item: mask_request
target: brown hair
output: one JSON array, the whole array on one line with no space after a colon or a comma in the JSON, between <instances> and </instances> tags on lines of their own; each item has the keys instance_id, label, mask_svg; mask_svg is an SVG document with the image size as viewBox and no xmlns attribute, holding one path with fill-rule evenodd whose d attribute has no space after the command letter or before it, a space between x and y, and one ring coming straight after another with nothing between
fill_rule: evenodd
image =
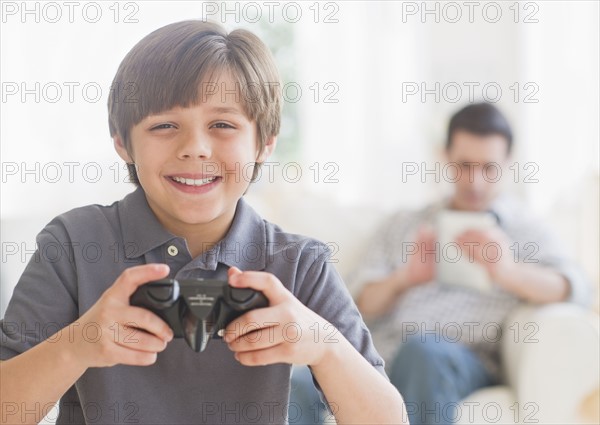
<instances>
[{"instance_id":1,"label":"brown hair","mask_svg":"<svg viewBox=\"0 0 600 425\"><path fill-rule=\"evenodd\" d=\"M490 103L483 102L468 105L457 112L452 116L448 127L446 143L446 150L450 150L452 143L452 138L455 132L462 130L478 135L483 136L497 134L504 137L507 142L507 153L510 153L513 145L513 136L511 128L507 120L497 107Z\"/></svg>"},{"instance_id":2,"label":"brown hair","mask_svg":"<svg viewBox=\"0 0 600 425\"><path fill-rule=\"evenodd\" d=\"M127 151L131 154L130 130L147 116L177 107L187 107L199 103L205 95L199 85L215 84L214 77L225 71L229 71L236 84L236 88L243 90L239 97L242 102L244 111L249 119L256 122L259 151L263 150L267 139L279 133L281 117L281 85L279 75L270 51L260 39L248 30L238 29L229 33L219 24L196 20L190 20L167 25L147 35L133 47L120 64L112 84L108 102L110 136L119 135ZM130 177L134 183L139 184L134 164L129 164ZM260 164L256 165L252 179L256 178Z\"/></svg>"}]
</instances>

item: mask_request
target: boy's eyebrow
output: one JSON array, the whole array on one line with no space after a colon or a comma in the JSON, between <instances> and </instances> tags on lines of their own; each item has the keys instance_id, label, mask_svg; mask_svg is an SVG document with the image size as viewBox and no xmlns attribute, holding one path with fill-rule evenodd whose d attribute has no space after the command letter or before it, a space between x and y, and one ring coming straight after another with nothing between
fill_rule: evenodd
<instances>
[{"instance_id":1,"label":"boy's eyebrow","mask_svg":"<svg viewBox=\"0 0 600 425\"><path fill-rule=\"evenodd\" d=\"M214 113L219 113L221 114L228 113L245 116L244 112L237 108L232 107L218 106L210 107L209 112ZM175 112L174 110L165 111L155 114L150 115L144 119L147 119L153 117L164 115L168 115Z\"/></svg>"},{"instance_id":2,"label":"boy's eyebrow","mask_svg":"<svg viewBox=\"0 0 600 425\"><path fill-rule=\"evenodd\" d=\"M242 111L241 112L238 108L228 107L220 107L214 106L216 107L211 107L210 110L211 112L222 113L231 113L240 115L244 115Z\"/></svg>"}]
</instances>

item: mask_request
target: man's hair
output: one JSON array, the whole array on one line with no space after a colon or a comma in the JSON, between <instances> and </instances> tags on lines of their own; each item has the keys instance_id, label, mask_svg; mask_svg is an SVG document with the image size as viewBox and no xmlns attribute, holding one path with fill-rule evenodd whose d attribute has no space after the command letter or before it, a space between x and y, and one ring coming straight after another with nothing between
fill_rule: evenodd
<instances>
[{"instance_id":1,"label":"man's hair","mask_svg":"<svg viewBox=\"0 0 600 425\"><path fill-rule=\"evenodd\" d=\"M217 80L223 72L229 72L236 85L237 95L231 92L226 93L227 96L239 96L244 112L251 121L256 121L259 152L263 150L267 139L279 133L282 107L280 78L271 53L262 41L248 30L238 29L229 33L219 24L196 20L190 20L171 24L158 29L146 36L133 47L120 64L112 84L108 102L110 136L119 135L127 151L131 155L131 128L148 116L177 107L188 107L204 101L211 93L222 94L221 84ZM134 165L129 163L129 171L132 182L139 184ZM254 169L253 181L258 173L258 164Z\"/></svg>"},{"instance_id":2,"label":"man's hair","mask_svg":"<svg viewBox=\"0 0 600 425\"><path fill-rule=\"evenodd\" d=\"M503 114L493 105L489 103L475 103L467 106L455 113L452 117L449 124L446 142L446 150L450 149L453 135L460 130L482 136L497 134L503 136L507 142L507 153L511 152L513 141L513 135L509 123Z\"/></svg>"}]
</instances>

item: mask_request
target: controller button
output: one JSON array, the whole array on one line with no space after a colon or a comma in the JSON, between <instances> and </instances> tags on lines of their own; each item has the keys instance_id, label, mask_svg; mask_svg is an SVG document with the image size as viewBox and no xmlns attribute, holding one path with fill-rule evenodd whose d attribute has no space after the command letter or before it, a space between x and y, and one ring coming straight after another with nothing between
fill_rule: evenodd
<instances>
[{"instance_id":1,"label":"controller button","mask_svg":"<svg viewBox=\"0 0 600 425\"><path fill-rule=\"evenodd\" d=\"M174 245L170 245L167 249L168 254L173 257L178 255L178 248Z\"/></svg>"},{"instance_id":2,"label":"controller button","mask_svg":"<svg viewBox=\"0 0 600 425\"><path fill-rule=\"evenodd\" d=\"M236 302L242 303L246 302L251 299L254 294L253 290L242 288L231 288L231 299Z\"/></svg>"},{"instance_id":3,"label":"controller button","mask_svg":"<svg viewBox=\"0 0 600 425\"><path fill-rule=\"evenodd\" d=\"M158 286L151 289L150 294L151 297L158 301L168 301L171 299L173 292L173 286L171 285L167 285L161 286L163 285L159 286Z\"/></svg>"}]
</instances>

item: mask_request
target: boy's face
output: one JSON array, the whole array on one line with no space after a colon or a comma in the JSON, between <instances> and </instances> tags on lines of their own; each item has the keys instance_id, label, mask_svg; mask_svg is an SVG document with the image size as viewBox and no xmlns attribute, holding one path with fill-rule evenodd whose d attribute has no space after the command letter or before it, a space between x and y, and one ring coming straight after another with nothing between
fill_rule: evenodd
<instances>
[{"instance_id":1,"label":"boy's face","mask_svg":"<svg viewBox=\"0 0 600 425\"><path fill-rule=\"evenodd\" d=\"M119 140L115 140L115 146L120 156L128 162L135 162L140 183L144 190L150 206L162 224L170 231L181 236L190 236L185 234L208 226L226 231L234 215L237 202L248 188L255 162L263 162L274 149L275 138L268 139L260 157L256 123L248 119L243 109L243 105L233 92L219 91L215 94L202 100L200 104L186 108L179 107L146 117L131 129L131 157ZM227 73L223 73L217 87L231 90L237 86Z\"/></svg>"},{"instance_id":2,"label":"boy's face","mask_svg":"<svg viewBox=\"0 0 600 425\"><path fill-rule=\"evenodd\" d=\"M451 204L457 209L471 211L479 211L486 210L501 190L501 173L506 171L508 142L503 136L496 134L482 136L458 129L452 136L452 142L447 152L447 158L449 162L454 163L460 168L460 176L454 184L455 189Z\"/></svg>"}]
</instances>

